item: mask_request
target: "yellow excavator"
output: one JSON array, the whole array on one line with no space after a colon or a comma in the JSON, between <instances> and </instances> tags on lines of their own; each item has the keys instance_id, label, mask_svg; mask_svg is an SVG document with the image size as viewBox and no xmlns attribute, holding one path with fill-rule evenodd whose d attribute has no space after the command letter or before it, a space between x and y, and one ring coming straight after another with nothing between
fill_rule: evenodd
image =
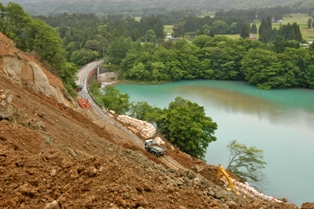
<instances>
[{"instance_id":1,"label":"yellow excavator","mask_svg":"<svg viewBox=\"0 0 314 209\"><path fill-rule=\"evenodd\" d=\"M227 180L229 184L229 188L226 189L229 191L230 191L230 190L235 193L236 193L234 189L234 186L231 178L226 171L222 166L220 163L218 166L217 179L216 181L220 180L221 176L221 174L223 174Z\"/></svg>"}]
</instances>

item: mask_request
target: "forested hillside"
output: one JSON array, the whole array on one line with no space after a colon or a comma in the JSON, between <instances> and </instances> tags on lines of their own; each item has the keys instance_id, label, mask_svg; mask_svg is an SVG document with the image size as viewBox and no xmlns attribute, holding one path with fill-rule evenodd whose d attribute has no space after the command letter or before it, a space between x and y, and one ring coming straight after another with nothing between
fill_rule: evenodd
<instances>
[{"instance_id":1,"label":"forested hillside","mask_svg":"<svg viewBox=\"0 0 314 209\"><path fill-rule=\"evenodd\" d=\"M35 55L41 61L46 64L48 69L53 73L61 78L69 93L74 93L72 88L75 84L74 79L74 75L77 69L76 66L71 63L66 61L65 57L66 51L64 48L62 40L55 29L47 24L43 21L38 19L33 19L29 14L25 13L22 7L15 3L10 2L7 6L3 6L0 1L0 31L6 35L15 42L16 47L23 51L29 52Z\"/></svg>"},{"instance_id":2,"label":"forested hillside","mask_svg":"<svg viewBox=\"0 0 314 209\"><path fill-rule=\"evenodd\" d=\"M223 0L219 1L213 0L197 0L193 1L187 0L120 0L108 0L86 1L82 1L70 0L66 1L60 0L51 1L47 0L12 0L18 3L28 12L35 15L42 14L46 15L66 12L71 13L77 12L82 13L96 13L98 14L122 11L130 13L134 16L134 11L140 11L144 8L167 8L168 10L177 9L185 9L189 8L196 9L201 13L201 11L210 11L230 9L234 8L239 9L245 9L261 7L271 7L279 5L282 6L299 6L303 2L311 2L314 0L254 0L256 1L248 0ZM9 0L3 0L4 5L9 2ZM142 16L141 12L136 16Z\"/></svg>"}]
</instances>

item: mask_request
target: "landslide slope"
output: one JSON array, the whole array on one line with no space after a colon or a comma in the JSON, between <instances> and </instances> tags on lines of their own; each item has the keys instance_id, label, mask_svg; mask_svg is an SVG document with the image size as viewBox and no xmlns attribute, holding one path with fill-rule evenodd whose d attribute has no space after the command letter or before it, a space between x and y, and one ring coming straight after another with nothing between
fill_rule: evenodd
<instances>
[{"instance_id":1,"label":"landslide slope","mask_svg":"<svg viewBox=\"0 0 314 209\"><path fill-rule=\"evenodd\" d=\"M169 155L186 167L186 170L170 169L153 156L128 141L124 143L125 132L120 126L98 125L94 123L78 107L65 91L61 81L42 67L40 63L30 56L16 49L13 42L0 33L0 179L0 208L102 208L217 208L292 208L298 208L292 204L264 202L254 199L240 197L226 192L222 187L210 181L215 178L215 167L207 165L177 150L170 151Z\"/></svg>"}]
</instances>

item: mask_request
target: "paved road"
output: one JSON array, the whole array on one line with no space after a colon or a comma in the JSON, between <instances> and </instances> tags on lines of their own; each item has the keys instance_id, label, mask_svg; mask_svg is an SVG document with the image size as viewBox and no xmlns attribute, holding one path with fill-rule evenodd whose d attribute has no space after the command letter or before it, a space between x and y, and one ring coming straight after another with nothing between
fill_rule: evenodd
<instances>
[{"instance_id":1,"label":"paved road","mask_svg":"<svg viewBox=\"0 0 314 209\"><path fill-rule=\"evenodd\" d=\"M95 116L100 117L101 123L98 119L97 123L102 124L106 126L107 130L112 133L113 137L118 141L127 141L135 145L144 150L144 144L142 140L138 138L135 134L110 117L108 113L102 108L97 105L94 101L89 94L87 87L87 83L88 75L99 65L104 61L102 60L98 61L95 61L86 65L79 70L76 75L79 78L76 82L77 85L82 85L84 86L82 90L77 93L83 98L88 99L91 106L93 110L86 109L84 110L86 114L88 114L91 118L95 119ZM171 168L176 169L187 170L183 166L169 156L164 156L159 158L159 159Z\"/></svg>"},{"instance_id":2,"label":"paved road","mask_svg":"<svg viewBox=\"0 0 314 209\"><path fill-rule=\"evenodd\" d=\"M103 63L103 60L99 60L101 61L95 61L88 64L81 68L76 74L76 75L78 78L78 80L76 82L77 85L82 85L84 86L82 90L78 92L79 96L80 96L85 99L88 99L90 104L92 108L96 113L99 116L103 119L108 121L108 117L105 117L106 112L94 102L90 95L89 95L87 87L87 83L88 75L102 63Z\"/></svg>"},{"instance_id":3,"label":"paved road","mask_svg":"<svg viewBox=\"0 0 314 209\"><path fill-rule=\"evenodd\" d=\"M88 64L81 68L76 74L76 75L78 78L78 80L76 82L77 85L84 85L83 91L86 91L87 93L87 79L90 72L97 68L104 60L99 60L101 61L95 61Z\"/></svg>"}]
</instances>

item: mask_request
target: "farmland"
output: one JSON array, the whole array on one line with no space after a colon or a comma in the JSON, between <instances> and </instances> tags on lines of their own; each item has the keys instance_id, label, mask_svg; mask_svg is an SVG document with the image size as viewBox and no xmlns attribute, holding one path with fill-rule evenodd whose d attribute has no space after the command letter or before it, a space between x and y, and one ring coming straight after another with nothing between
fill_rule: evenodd
<instances>
[{"instance_id":1,"label":"farmland","mask_svg":"<svg viewBox=\"0 0 314 209\"><path fill-rule=\"evenodd\" d=\"M282 23L276 22L272 23L273 28L278 28L282 25L288 24L289 23L291 24L295 22L300 26L300 29L304 40L309 41L313 41L314 39L314 28L308 28L307 23L308 19L311 18L309 15L305 14L292 14L288 16L285 16ZM170 25L165 25L164 28L165 33L173 33L172 28L174 26ZM230 38L240 38L240 35L238 34L227 34L223 35L226 36ZM260 25L260 21L255 21L258 29Z\"/></svg>"}]
</instances>

